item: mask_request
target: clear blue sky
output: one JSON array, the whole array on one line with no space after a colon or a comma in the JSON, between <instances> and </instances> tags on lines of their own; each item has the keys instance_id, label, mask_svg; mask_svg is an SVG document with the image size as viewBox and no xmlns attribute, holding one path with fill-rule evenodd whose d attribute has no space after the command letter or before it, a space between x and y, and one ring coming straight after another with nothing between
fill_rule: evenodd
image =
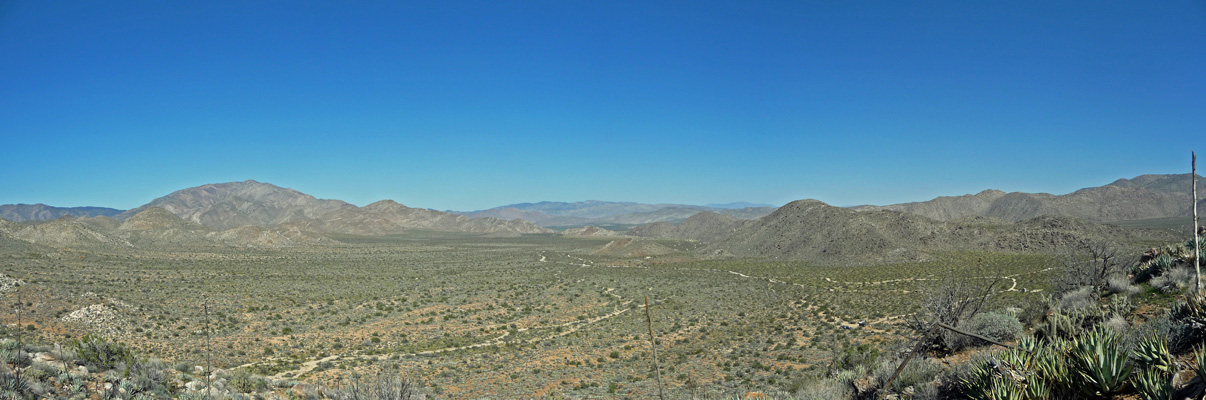
<instances>
[{"instance_id":1,"label":"clear blue sky","mask_svg":"<svg viewBox=\"0 0 1206 400\"><path fill-rule=\"evenodd\" d=\"M1202 1L969 2L523 1L444 2L172 1L0 1L0 202L132 208L175 190L200 184L254 179L360 205L387 198L415 207L470 210L526 201L612 200L701 204L742 200L777 204L810 197L836 205L887 204L996 189L1059 194L1144 173L1187 173L1190 147L1206 150L1206 4Z\"/></svg>"}]
</instances>

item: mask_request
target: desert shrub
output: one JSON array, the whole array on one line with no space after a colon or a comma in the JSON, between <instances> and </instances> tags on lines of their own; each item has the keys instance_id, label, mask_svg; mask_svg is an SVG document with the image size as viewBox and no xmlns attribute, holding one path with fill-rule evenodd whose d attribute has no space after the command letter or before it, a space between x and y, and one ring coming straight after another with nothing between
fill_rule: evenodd
<instances>
[{"instance_id":1,"label":"desert shrub","mask_svg":"<svg viewBox=\"0 0 1206 400\"><path fill-rule=\"evenodd\" d=\"M1022 334L1023 326L1017 318L1011 315L997 312L985 312L976 315L958 327L959 329L984 336L996 341L1001 342L1014 340ZM968 347L985 345L989 343L976 338L950 331L945 331L944 335L950 336L947 340L953 349L958 350Z\"/></svg>"},{"instance_id":2,"label":"desert shrub","mask_svg":"<svg viewBox=\"0 0 1206 400\"><path fill-rule=\"evenodd\" d=\"M91 335L85 335L84 337L71 343L71 347L81 362L91 370L98 371L110 370L115 367L117 363L123 363L130 364L134 358L133 353L120 344L112 343L98 337Z\"/></svg>"},{"instance_id":3,"label":"desert shrub","mask_svg":"<svg viewBox=\"0 0 1206 400\"><path fill-rule=\"evenodd\" d=\"M1114 245L1106 242L1092 241L1083 241L1075 246L1064 259L1058 273L1054 275L1052 285L1057 294L1087 286L1096 289L1103 290L1107 288L1109 276L1125 275L1127 267L1134 263L1131 257L1125 255Z\"/></svg>"},{"instance_id":4,"label":"desert shrub","mask_svg":"<svg viewBox=\"0 0 1206 400\"><path fill-rule=\"evenodd\" d=\"M879 349L866 343L860 344L852 344L844 346L834 356L829 367L830 373L837 371L856 369L854 368L861 366L869 368L874 365L879 356Z\"/></svg>"},{"instance_id":5,"label":"desert shrub","mask_svg":"<svg viewBox=\"0 0 1206 400\"><path fill-rule=\"evenodd\" d=\"M955 327L960 326L961 322L969 319L978 314L991 295L994 287L1000 282L1000 278L994 280L987 285L981 286L965 279L957 279L946 275L944 279L923 288L923 292L920 312L914 315L912 320L908 324L910 328L919 333L928 334L936 323L940 323ZM932 349L937 350L948 350L952 348L948 341L951 337L944 334L937 334L927 338Z\"/></svg>"},{"instance_id":6,"label":"desert shrub","mask_svg":"<svg viewBox=\"0 0 1206 400\"><path fill-rule=\"evenodd\" d=\"M409 379L393 373L378 373L373 379L367 379L355 375L344 387L331 391L329 398L337 400L399 400L423 398L426 394L422 387Z\"/></svg>"},{"instance_id":7,"label":"desert shrub","mask_svg":"<svg viewBox=\"0 0 1206 400\"><path fill-rule=\"evenodd\" d=\"M268 388L268 382L262 377L255 376L244 370L238 370L233 373L229 380L229 386L237 391L245 393L250 393L262 391Z\"/></svg>"},{"instance_id":8,"label":"desert shrub","mask_svg":"<svg viewBox=\"0 0 1206 400\"><path fill-rule=\"evenodd\" d=\"M1122 294L1133 295L1139 293L1140 289L1136 286L1131 284L1130 279L1123 275L1115 275L1107 278L1107 289L1110 293L1117 294Z\"/></svg>"},{"instance_id":9,"label":"desert shrub","mask_svg":"<svg viewBox=\"0 0 1206 400\"><path fill-rule=\"evenodd\" d=\"M1043 319L1046 314L1054 308L1054 300L1049 296L1040 294L1035 296L1028 297L1022 300L1021 310L1018 316L1019 320L1028 326L1039 323Z\"/></svg>"},{"instance_id":10,"label":"desert shrub","mask_svg":"<svg viewBox=\"0 0 1206 400\"><path fill-rule=\"evenodd\" d=\"M1168 287L1166 288L1166 292L1179 292L1193 286L1195 283L1192 277L1193 273L1188 267L1178 267L1170 270L1165 274L1168 278Z\"/></svg>"},{"instance_id":11,"label":"desert shrub","mask_svg":"<svg viewBox=\"0 0 1206 400\"><path fill-rule=\"evenodd\" d=\"M1186 294L1184 299L1180 300L1169 310L1168 319L1174 323L1169 336L1169 346L1174 354L1181 354L1188 351L1195 345L1206 342L1206 295L1194 294Z\"/></svg>"},{"instance_id":12,"label":"desert shrub","mask_svg":"<svg viewBox=\"0 0 1206 400\"><path fill-rule=\"evenodd\" d=\"M1121 335L1127 335L1130 330L1130 325L1125 318L1116 314L1103 322L1102 326L1112 331Z\"/></svg>"},{"instance_id":13,"label":"desert shrub","mask_svg":"<svg viewBox=\"0 0 1206 400\"><path fill-rule=\"evenodd\" d=\"M909 387L913 387L915 392L923 385L933 385L936 377L943 369L941 365L930 359L924 359L914 358L907 363L897 376L890 387L885 387L899 366L901 360L893 359L887 359L881 360L873 371L874 381L881 390L888 390L899 393Z\"/></svg>"},{"instance_id":14,"label":"desert shrub","mask_svg":"<svg viewBox=\"0 0 1206 400\"><path fill-rule=\"evenodd\" d=\"M827 378L805 383L796 391L794 397L799 400L810 400L851 399L853 396L853 392L852 387L849 383L845 383L836 379Z\"/></svg>"},{"instance_id":15,"label":"desert shrub","mask_svg":"<svg viewBox=\"0 0 1206 400\"><path fill-rule=\"evenodd\" d=\"M1068 311L1097 308L1099 296L1093 287L1085 286L1066 292L1060 296L1060 300L1058 305L1061 310Z\"/></svg>"}]
</instances>

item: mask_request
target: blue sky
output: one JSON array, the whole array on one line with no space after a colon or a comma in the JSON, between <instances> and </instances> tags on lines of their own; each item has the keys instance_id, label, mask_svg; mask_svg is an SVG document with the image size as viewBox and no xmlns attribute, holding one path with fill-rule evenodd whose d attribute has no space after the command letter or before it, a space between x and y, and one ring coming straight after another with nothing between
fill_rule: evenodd
<instances>
[{"instance_id":1,"label":"blue sky","mask_svg":"<svg viewBox=\"0 0 1206 400\"><path fill-rule=\"evenodd\" d=\"M254 179L360 205L387 198L415 207L472 210L519 202L599 200L704 204L742 200L777 204L810 197L837 205L888 204L991 189L1060 193L1143 174L1188 172L1188 151L1206 139L1206 2L800 2L613 2L559 1L408 2L0 1L0 140L0 202L131 208L181 188L210 183Z\"/></svg>"}]
</instances>

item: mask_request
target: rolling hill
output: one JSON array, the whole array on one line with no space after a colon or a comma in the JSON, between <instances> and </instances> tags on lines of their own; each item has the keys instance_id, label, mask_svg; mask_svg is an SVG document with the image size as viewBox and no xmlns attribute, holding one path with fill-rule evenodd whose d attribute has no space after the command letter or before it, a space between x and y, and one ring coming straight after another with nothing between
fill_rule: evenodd
<instances>
[{"instance_id":1,"label":"rolling hill","mask_svg":"<svg viewBox=\"0 0 1206 400\"><path fill-rule=\"evenodd\" d=\"M955 250L979 250L1060 253L1085 241L1102 241L1131 245L1152 240L1161 241L1180 240L1175 234L1161 230L1129 229L1066 216L1040 216L1012 223L992 218L969 218L956 221L940 221L901 211L887 210L856 211L832 206L813 200L802 200L790 203L772 214L755 221L710 244L709 251L723 250L738 256L814 260L822 262L873 263L915 261L929 258L927 252Z\"/></svg>"},{"instance_id":2,"label":"rolling hill","mask_svg":"<svg viewBox=\"0 0 1206 400\"><path fill-rule=\"evenodd\" d=\"M941 221L949 221L976 216L991 217L1009 221L1020 221L1042 216L1065 216L1103 222L1126 221L1190 216L1190 174L1174 175L1144 175L1129 179L1120 179L1105 186L1086 188L1064 195L1055 195L1044 193L1003 192L998 190L986 190L973 195L939 197L929 201L879 206L859 206L856 210L890 210L906 212ZM1201 200L1198 205L1206 204L1206 200Z\"/></svg>"}]
</instances>

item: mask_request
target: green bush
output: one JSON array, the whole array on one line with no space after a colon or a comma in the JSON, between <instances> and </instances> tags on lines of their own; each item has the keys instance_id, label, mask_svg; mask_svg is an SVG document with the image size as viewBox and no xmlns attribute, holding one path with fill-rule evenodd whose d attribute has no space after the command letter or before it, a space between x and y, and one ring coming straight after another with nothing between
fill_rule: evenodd
<instances>
[{"instance_id":1,"label":"green bush","mask_svg":"<svg viewBox=\"0 0 1206 400\"><path fill-rule=\"evenodd\" d=\"M122 345L110 342L89 334L71 343L71 347L80 361L90 369L94 371L103 371L112 369L119 363L131 363L134 359L133 353Z\"/></svg>"},{"instance_id":2,"label":"green bush","mask_svg":"<svg viewBox=\"0 0 1206 400\"><path fill-rule=\"evenodd\" d=\"M883 390L890 390L898 393L911 386L916 390L923 385L931 385L935 378L943 369L941 365L929 359L922 359L914 358L907 363L894 380L890 388L884 387L895 372L901 360L884 360L880 362L873 372L876 385Z\"/></svg>"},{"instance_id":3,"label":"green bush","mask_svg":"<svg viewBox=\"0 0 1206 400\"><path fill-rule=\"evenodd\" d=\"M958 328L964 331L981 335L996 341L1001 342L1016 340L1023 333L1023 327L1020 321L1012 315L995 312L984 312L976 315L967 321L961 324ZM987 345L985 341L954 332L946 332L951 336L948 342L954 350L958 350L969 347Z\"/></svg>"}]
</instances>

